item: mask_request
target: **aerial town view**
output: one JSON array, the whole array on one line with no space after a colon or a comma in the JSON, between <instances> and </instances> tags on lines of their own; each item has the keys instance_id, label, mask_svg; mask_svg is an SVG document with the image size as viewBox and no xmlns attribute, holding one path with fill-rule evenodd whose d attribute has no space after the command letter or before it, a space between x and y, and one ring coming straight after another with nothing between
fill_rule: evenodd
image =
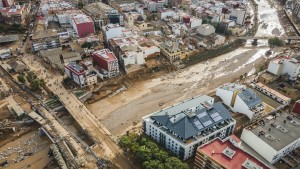
<instances>
[{"instance_id":1,"label":"aerial town view","mask_svg":"<svg viewBox=\"0 0 300 169\"><path fill-rule=\"evenodd\" d=\"M300 0L47 0L0 0L0 168L7 169L300 169Z\"/></svg>"}]
</instances>

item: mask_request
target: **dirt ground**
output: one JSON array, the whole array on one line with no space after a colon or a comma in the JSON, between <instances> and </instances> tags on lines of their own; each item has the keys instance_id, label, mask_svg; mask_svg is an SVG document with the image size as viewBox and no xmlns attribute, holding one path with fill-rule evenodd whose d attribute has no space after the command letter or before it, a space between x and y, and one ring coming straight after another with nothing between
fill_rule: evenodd
<instances>
[{"instance_id":1,"label":"dirt ground","mask_svg":"<svg viewBox=\"0 0 300 169\"><path fill-rule=\"evenodd\" d=\"M51 160L51 158L47 155L49 150L49 146L51 143L46 136L40 137L38 131L34 130L23 135L19 138L6 144L0 148L0 158L1 162L5 160L7 160L9 164L9 165L5 167L3 167L8 169L13 168L23 168L21 169L30 168L42 168L46 166ZM21 160L24 159L26 160Z\"/></svg>"},{"instance_id":2,"label":"dirt ground","mask_svg":"<svg viewBox=\"0 0 300 169\"><path fill-rule=\"evenodd\" d=\"M232 52L220 56L187 68L158 77L155 77L149 80L143 80L134 83L132 87L125 91L117 95L96 102L87 106L90 110L104 125L113 135L117 136L122 134L135 123L141 122L142 117L163 108L184 100L193 96L212 93L217 87L225 83L237 80L242 75L255 71L254 66L257 70L263 65L266 59L263 54L268 50L268 48L258 49L248 48L241 48ZM165 104L161 107L159 105L160 101Z\"/></svg>"}]
</instances>

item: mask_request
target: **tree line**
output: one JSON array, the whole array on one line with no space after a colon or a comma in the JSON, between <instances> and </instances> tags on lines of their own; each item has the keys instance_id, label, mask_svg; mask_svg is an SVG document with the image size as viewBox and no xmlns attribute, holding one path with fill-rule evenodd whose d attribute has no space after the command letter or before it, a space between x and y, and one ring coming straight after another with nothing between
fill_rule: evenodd
<instances>
[{"instance_id":1,"label":"tree line","mask_svg":"<svg viewBox=\"0 0 300 169\"><path fill-rule=\"evenodd\" d=\"M128 153L132 155L132 157L142 163L143 168L146 169L189 169L189 166L176 157L171 156L170 153L169 153L159 146L147 136L143 135L140 136L136 134L130 134L122 136L119 143L123 150Z\"/></svg>"}]
</instances>

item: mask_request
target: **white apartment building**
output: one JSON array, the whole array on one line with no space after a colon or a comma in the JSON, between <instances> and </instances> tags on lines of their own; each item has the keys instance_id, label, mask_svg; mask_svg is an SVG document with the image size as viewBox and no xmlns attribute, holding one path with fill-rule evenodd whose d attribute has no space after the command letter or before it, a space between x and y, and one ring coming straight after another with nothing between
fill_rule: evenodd
<instances>
[{"instance_id":1,"label":"white apartment building","mask_svg":"<svg viewBox=\"0 0 300 169\"><path fill-rule=\"evenodd\" d=\"M265 107L262 103L262 101L256 94L252 89L247 89L246 86L233 83L229 83L222 86L217 89L216 95L220 97L225 105L229 106L232 111L235 112L241 113L247 115L248 118L252 120L256 120L260 118L262 115L263 110L264 111Z\"/></svg>"},{"instance_id":2,"label":"white apartment building","mask_svg":"<svg viewBox=\"0 0 300 169\"><path fill-rule=\"evenodd\" d=\"M285 74L289 75L289 79L292 80L296 80L299 74L300 70L300 61L297 60L297 59L285 56L280 56L270 61L267 71L273 74L278 76L281 75L285 75Z\"/></svg>"},{"instance_id":3,"label":"white apartment building","mask_svg":"<svg viewBox=\"0 0 300 169\"><path fill-rule=\"evenodd\" d=\"M185 160L194 155L198 146L202 145L216 138L224 139L231 135L234 129L236 122L231 116L230 112L220 102L214 103L214 98L204 95L202 96L197 96L159 111L143 117L143 127L144 133L151 137L164 147L172 152L182 159Z\"/></svg>"},{"instance_id":4,"label":"white apartment building","mask_svg":"<svg viewBox=\"0 0 300 169\"><path fill-rule=\"evenodd\" d=\"M123 29L124 31L126 28L121 26L118 24L109 24L107 25L102 27L102 31L104 32L104 38L106 41L106 42L110 39L117 37L121 37L123 33Z\"/></svg>"},{"instance_id":5,"label":"white apartment building","mask_svg":"<svg viewBox=\"0 0 300 169\"><path fill-rule=\"evenodd\" d=\"M259 154L265 159L272 164L276 162L287 154L300 146L300 132L299 128L300 124L299 119L293 118L288 114L284 113L280 114L278 112L275 116L271 115L261 120L258 124L256 123L248 127L243 129L241 139Z\"/></svg>"}]
</instances>

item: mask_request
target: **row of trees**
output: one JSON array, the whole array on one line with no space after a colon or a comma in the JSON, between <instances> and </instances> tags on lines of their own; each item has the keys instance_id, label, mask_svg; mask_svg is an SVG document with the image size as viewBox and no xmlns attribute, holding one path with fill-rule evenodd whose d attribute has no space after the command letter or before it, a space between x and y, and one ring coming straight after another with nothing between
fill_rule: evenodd
<instances>
[{"instance_id":1,"label":"row of trees","mask_svg":"<svg viewBox=\"0 0 300 169\"><path fill-rule=\"evenodd\" d=\"M179 159L175 157L170 156L170 154L160 147L148 137L144 135L140 136L136 134L129 134L121 137L119 145L123 148L124 152L128 152L132 154L135 159L142 163L144 169L187 169L190 167L185 163L184 163Z\"/></svg>"},{"instance_id":2,"label":"row of trees","mask_svg":"<svg viewBox=\"0 0 300 169\"><path fill-rule=\"evenodd\" d=\"M2 23L0 25L0 33L24 33L26 31L26 27L21 25L16 24L10 25Z\"/></svg>"},{"instance_id":3,"label":"row of trees","mask_svg":"<svg viewBox=\"0 0 300 169\"><path fill-rule=\"evenodd\" d=\"M34 91L40 90L41 88L45 86L45 82L44 79L40 79L31 71L30 70L27 74L27 76L25 73L21 73L21 74L17 76L17 78L20 83L25 84L27 80L30 85L30 88Z\"/></svg>"}]
</instances>

